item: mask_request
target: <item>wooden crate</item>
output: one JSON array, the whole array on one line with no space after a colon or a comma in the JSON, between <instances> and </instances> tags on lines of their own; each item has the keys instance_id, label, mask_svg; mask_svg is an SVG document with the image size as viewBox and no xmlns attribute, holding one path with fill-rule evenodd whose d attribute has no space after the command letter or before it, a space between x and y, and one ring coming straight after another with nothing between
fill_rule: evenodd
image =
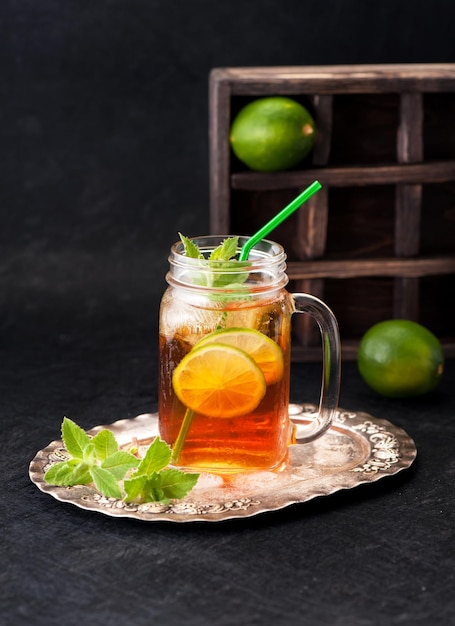
<instances>
[{"instance_id":1,"label":"wooden crate","mask_svg":"<svg viewBox=\"0 0 455 626\"><path fill-rule=\"evenodd\" d=\"M339 319L344 359L355 359L360 336L374 323L388 318L407 318L424 324L440 338L447 356L455 356L455 64L425 64L421 65L375 65L296 67L224 68L212 70L210 77L209 117L211 233L216 234L252 234L311 182L318 179L324 187L270 236L283 245L288 255L288 271L291 291L307 291L324 299ZM270 95L286 95L299 101L311 111L316 121L317 137L312 153L295 169L276 173L253 173L239 162L230 149L229 132L232 119L240 108L255 98ZM321 351L317 327L309 316L294 316L294 360L317 360Z\"/></svg>"}]
</instances>

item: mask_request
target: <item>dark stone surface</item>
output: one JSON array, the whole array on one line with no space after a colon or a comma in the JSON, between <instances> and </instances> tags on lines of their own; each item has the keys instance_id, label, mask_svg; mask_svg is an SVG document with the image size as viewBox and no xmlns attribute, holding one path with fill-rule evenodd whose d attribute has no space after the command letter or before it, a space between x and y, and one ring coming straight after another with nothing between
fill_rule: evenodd
<instances>
[{"instance_id":1,"label":"dark stone surface","mask_svg":"<svg viewBox=\"0 0 455 626\"><path fill-rule=\"evenodd\" d=\"M453 487L455 464L452 454L455 431L453 392L455 363L451 361L438 391L420 399L394 401L380 398L364 386L353 363L344 365L341 406L354 410L363 410L401 425L416 441L419 458L409 470L380 482L243 521L186 524L150 523L110 518L58 502L37 490L27 476L28 463L39 449L58 436L61 419L66 414L85 428L156 409L156 353L152 314L148 327L132 317L117 327L74 323L70 329L39 321L27 336L9 336L9 350L1 349L2 373L0 402L4 440L1 462L4 480L1 497L3 519L1 589L3 624L149 624L156 621L167 624L333 624L340 625L419 624L454 624L455 606L452 592L455 566ZM319 382L318 364L294 364L292 400L317 400Z\"/></svg>"},{"instance_id":2,"label":"dark stone surface","mask_svg":"<svg viewBox=\"0 0 455 626\"><path fill-rule=\"evenodd\" d=\"M0 622L5 625L92 626L307 624L311 626L455 625L453 529L455 525L453 444L455 435L454 362L449 362L440 388L420 400L394 401L378 398L363 385L353 363L344 366L341 406L393 421L414 436L420 454L412 469L378 483L252 519L214 524L149 524L109 518L61 503L38 491L28 478L28 464L38 450L57 437L64 414L86 428L157 409L157 318L168 250L178 230L192 236L208 231L207 80L211 66L455 61L452 9L444 0L367 3L357 0L295 0L242 2L106 0L96 1L5 0L0 7L0 412L2 432L0 515ZM293 369L293 400L318 400L319 365L296 364Z\"/></svg>"}]
</instances>

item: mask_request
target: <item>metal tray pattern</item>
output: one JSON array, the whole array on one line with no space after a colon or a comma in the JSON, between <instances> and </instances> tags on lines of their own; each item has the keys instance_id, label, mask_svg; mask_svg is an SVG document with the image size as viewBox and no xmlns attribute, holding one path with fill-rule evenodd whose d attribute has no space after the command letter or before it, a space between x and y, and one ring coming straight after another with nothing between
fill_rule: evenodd
<instances>
[{"instance_id":1,"label":"metal tray pattern","mask_svg":"<svg viewBox=\"0 0 455 626\"><path fill-rule=\"evenodd\" d=\"M414 442L405 431L387 421L362 412L353 412L339 408L333 424L323 436L311 443L290 446L288 463L280 471L243 473L221 476L202 473L195 488L184 499L167 504L157 503L136 504L103 497L90 486L60 487L48 485L44 480L44 474L51 464L68 458L60 440L54 441L36 454L29 467L30 480L40 489L58 500L114 517L132 518L144 521L169 521L173 522L216 521L248 517L284 508L293 504L306 502L316 497L329 495L341 490L351 489L361 484L374 482L410 467L417 454ZM158 432L158 414L143 414L131 419L120 420L109 425L97 426L88 432L94 434L104 428L111 430L121 446L127 446L134 439L142 446L146 447ZM318 408L311 404L293 405L289 408L291 417L296 424L308 424Z\"/></svg>"}]
</instances>

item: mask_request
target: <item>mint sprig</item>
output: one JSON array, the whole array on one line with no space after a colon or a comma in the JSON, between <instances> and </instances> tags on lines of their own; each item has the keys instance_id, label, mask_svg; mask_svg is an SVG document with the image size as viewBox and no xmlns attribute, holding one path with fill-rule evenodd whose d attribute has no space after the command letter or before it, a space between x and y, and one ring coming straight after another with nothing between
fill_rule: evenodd
<instances>
[{"instance_id":1,"label":"mint sprig","mask_svg":"<svg viewBox=\"0 0 455 626\"><path fill-rule=\"evenodd\" d=\"M199 474L188 474L176 469L167 468L171 458L171 448L157 436L141 459L126 450L121 450L113 433L107 429L102 430L92 437L66 416L62 423L62 438L64 446L71 458L66 461L55 463L45 472L44 479L48 484L60 486L93 485L104 497L143 502L157 501L164 502L185 497L198 481Z\"/></svg>"},{"instance_id":2,"label":"mint sprig","mask_svg":"<svg viewBox=\"0 0 455 626\"><path fill-rule=\"evenodd\" d=\"M223 240L221 244L211 252L209 259L215 261L229 261L234 258L237 254L238 242L239 237L231 237Z\"/></svg>"},{"instance_id":3,"label":"mint sprig","mask_svg":"<svg viewBox=\"0 0 455 626\"><path fill-rule=\"evenodd\" d=\"M179 232L179 236L184 246L185 256L190 258L208 261L208 266L211 271L200 275L195 273L193 277L193 283L216 288L222 288L229 287L233 289L237 288L241 290L245 290L243 283L248 279L249 272L238 272L239 267L249 267L249 262L241 262L236 258L238 253L238 236L228 237L221 242L210 254L206 259L195 242Z\"/></svg>"},{"instance_id":4,"label":"mint sprig","mask_svg":"<svg viewBox=\"0 0 455 626\"><path fill-rule=\"evenodd\" d=\"M193 487L196 483L198 475L194 474L187 474L175 469L165 469L171 460L171 448L157 437L149 447L144 457L136 470L129 479L124 482L124 486L126 493L126 500L131 501L140 497L148 501L167 501L171 499L179 499L185 496Z\"/></svg>"},{"instance_id":5,"label":"mint sprig","mask_svg":"<svg viewBox=\"0 0 455 626\"><path fill-rule=\"evenodd\" d=\"M179 236L183 244L184 244L185 254L187 257L194 258L204 259L203 253L201 253L197 244L187 237L180 233L179 232Z\"/></svg>"}]
</instances>

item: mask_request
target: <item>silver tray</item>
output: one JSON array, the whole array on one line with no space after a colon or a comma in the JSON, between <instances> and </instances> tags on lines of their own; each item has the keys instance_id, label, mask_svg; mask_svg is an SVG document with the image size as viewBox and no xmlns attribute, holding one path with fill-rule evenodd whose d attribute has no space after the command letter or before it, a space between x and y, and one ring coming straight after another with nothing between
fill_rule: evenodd
<instances>
[{"instance_id":1,"label":"silver tray","mask_svg":"<svg viewBox=\"0 0 455 626\"><path fill-rule=\"evenodd\" d=\"M417 456L415 444L405 431L389 422L365 413L338 409L333 425L323 436L311 443L291 445L288 463L280 472L261 472L234 474L228 477L206 474L201 475L195 488L183 499L167 504L155 503L135 504L103 497L89 486L61 487L48 485L44 480L44 474L50 465L67 458L61 439L54 441L38 452L30 464L29 473L31 480L40 490L49 494L58 500L114 517L132 518L144 521L160 521L183 522L206 521L214 522L236 518L245 518L284 508L293 504L305 502L319 496L325 496L393 475L409 467ZM147 446L158 432L158 414L143 414L131 419L120 420L108 425L96 427L87 432L94 434L104 428L111 430L122 447L130 444L135 437L141 446ZM290 415L297 424L309 424L318 408L312 404L294 405L290 405Z\"/></svg>"}]
</instances>

